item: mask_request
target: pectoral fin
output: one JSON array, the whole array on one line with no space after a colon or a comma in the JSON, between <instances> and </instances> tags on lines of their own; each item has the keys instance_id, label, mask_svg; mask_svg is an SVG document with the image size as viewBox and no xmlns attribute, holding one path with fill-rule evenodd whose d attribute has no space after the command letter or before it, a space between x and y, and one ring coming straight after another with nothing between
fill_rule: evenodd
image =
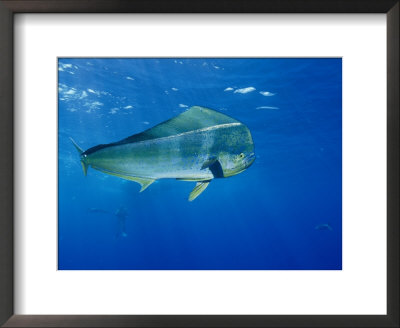
<instances>
[{"instance_id":1,"label":"pectoral fin","mask_svg":"<svg viewBox=\"0 0 400 328\"><path fill-rule=\"evenodd\" d=\"M211 157L204 162L201 168L203 170L207 168L210 170L214 177L215 178L223 178L224 176L223 170L220 162L219 161L217 157L213 156L214 157Z\"/></svg>"},{"instance_id":2,"label":"pectoral fin","mask_svg":"<svg viewBox=\"0 0 400 328\"><path fill-rule=\"evenodd\" d=\"M202 170L211 166L215 163L217 162L217 157L211 157L207 159L203 164L201 168Z\"/></svg>"},{"instance_id":3,"label":"pectoral fin","mask_svg":"<svg viewBox=\"0 0 400 328\"><path fill-rule=\"evenodd\" d=\"M192 191L189 196L189 201L193 201L196 198L206 189L209 184L211 180L205 180L207 181L202 181L197 183L195 187Z\"/></svg>"}]
</instances>

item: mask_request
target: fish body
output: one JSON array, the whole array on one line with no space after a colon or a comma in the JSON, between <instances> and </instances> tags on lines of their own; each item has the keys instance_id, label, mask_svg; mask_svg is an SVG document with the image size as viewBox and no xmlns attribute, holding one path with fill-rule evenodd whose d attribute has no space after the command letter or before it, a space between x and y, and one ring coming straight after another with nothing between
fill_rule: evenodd
<instances>
[{"instance_id":1,"label":"fish body","mask_svg":"<svg viewBox=\"0 0 400 328\"><path fill-rule=\"evenodd\" d=\"M82 150L74 143L80 153L81 162L85 175L89 166L102 172L140 183L144 191L154 180L169 178L198 182L201 190L192 200L201 193L212 179L229 177L240 173L249 167L254 161L254 146L250 130L242 123L226 115L210 109L196 106L175 117L143 132L113 143L95 146L85 151Z\"/></svg>"}]
</instances>

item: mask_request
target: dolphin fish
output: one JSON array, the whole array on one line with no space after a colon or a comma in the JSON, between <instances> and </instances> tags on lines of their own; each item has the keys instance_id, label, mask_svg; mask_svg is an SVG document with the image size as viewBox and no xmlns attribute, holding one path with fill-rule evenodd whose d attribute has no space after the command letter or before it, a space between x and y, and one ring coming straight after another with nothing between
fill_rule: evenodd
<instances>
[{"instance_id":1,"label":"dolphin fish","mask_svg":"<svg viewBox=\"0 0 400 328\"><path fill-rule=\"evenodd\" d=\"M189 197L189 201L193 200L204 191L212 179L231 177L244 171L252 164L255 158L253 141L250 131L246 125L222 113L204 107L194 106L175 117L159 124L149 129L119 141L107 144L101 144L84 151L70 138L80 155L80 160L85 176L89 166L104 173L137 182L141 185L141 192L158 179L169 178L186 181L192 181L197 183Z\"/></svg>"}]
</instances>

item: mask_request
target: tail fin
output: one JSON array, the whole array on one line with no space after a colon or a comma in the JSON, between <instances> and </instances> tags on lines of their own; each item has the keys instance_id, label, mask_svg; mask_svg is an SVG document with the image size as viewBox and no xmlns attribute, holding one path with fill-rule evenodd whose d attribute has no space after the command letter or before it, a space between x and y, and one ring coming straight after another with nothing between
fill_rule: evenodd
<instances>
[{"instance_id":1,"label":"tail fin","mask_svg":"<svg viewBox=\"0 0 400 328\"><path fill-rule=\"evenodd\" d=\"M87 174L88 165L86 163L82 158L81 156L81 160L80 160L85 177ZM70 139L74 146L77 150L80 156L84 151L76 144L76 143L70 136L69 140Z\"/></svg>"},{"instance_id":2,"label":"tail fin","mask_svg":"<svg viewBox=\"0 0 400 328\"><path fill-rule=\"evenodd\" d=\"M71 137L69 138L77 150L80 155L84 152L77 144Z\"/></svg>"}]
</instances>

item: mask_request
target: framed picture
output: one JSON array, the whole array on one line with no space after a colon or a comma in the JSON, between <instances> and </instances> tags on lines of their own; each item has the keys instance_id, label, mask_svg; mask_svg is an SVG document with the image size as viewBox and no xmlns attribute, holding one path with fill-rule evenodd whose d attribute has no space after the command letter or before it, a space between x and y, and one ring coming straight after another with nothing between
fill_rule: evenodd
<instances>
[{"instance_id":1,"label":"framed picture","mask_svg":"<svg viewBox=\"0 0 400 328\"><path fill-rule=\"evenodd\" d=\"M322 326L398 326L398 199L399 109L398 94L399 2L356 1L344 4L335 2L310 2L306 4L294 0L285 2L229 3L134 2L94 2L89 3L0 1L2 32L2 77L2 166L1 273L1 323L6 326L261 326L271 327Z\"/></svg>"}]
</instances>

